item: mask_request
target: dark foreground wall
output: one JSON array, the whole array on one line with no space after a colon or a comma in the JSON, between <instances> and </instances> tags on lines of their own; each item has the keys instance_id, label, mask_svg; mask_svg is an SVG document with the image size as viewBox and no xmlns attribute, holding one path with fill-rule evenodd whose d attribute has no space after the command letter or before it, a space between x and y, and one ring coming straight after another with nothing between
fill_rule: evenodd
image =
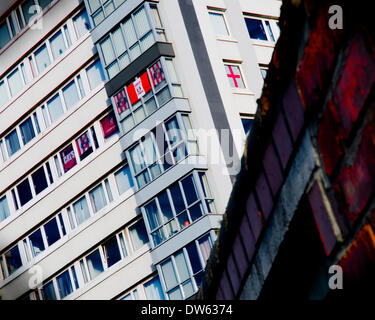
<instances>
[{"instance_id":1,"label":"dark foreground wall","mask_svg":"<svg viewBox=\"0 0 375 320\"><path fill-rule=\"evenodd\" d=\"M246 151L242 160L242 169L236 181L218 239L207 265L205 279L198 295L200 299L258 299L283 298L322 299L366 296L375 286L375 202L374 198L375 190L375 44L371 2L339 1L314 1L290 0L283 2L280 20L281 34L267 75L254 126L248 138ZM339 11L329 11L332 5L339 5L343 13L343 29L330 29L329 21L340 28L340 16L331 17ZM341 286L340 270L342 270L343 289L333 289Z\"/></svg>"}]
</instances>

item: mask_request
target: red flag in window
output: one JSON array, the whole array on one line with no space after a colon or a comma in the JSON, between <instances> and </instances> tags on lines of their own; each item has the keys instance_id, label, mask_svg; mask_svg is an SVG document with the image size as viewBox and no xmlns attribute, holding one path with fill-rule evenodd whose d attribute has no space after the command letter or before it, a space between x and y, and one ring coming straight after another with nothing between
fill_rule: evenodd
<instances>
[{"instance_id":1,"label":"red flag in window","mask_svg":"<svg viewBox=\"0 0 375 320\"><path fill-rule=\"evenodd\" d=\"M64 171L67 172L77 164L76 159L73 147L71 146L73 145L70 145L62 151L60 152L62 163L63 163Z\"/></svg>"},{"instance_id":2,"label":"red flag in window","mask_svg":"<svg viewBox=\"0 0 375 320\"><path fill-rule=\"evenodd\" d=\"M148 76L147 72L145 72L137 79L132 84L127 87L127 91L130 99L130 101L133 105L135 103L148 92L151 90L151 85Z\"/></svg>"},{"instance_id":3,"label":"red flag in window","mask_svg":"<svg viewBox=\"0 0 375 320\"><path fill-rule=\"evenodd\" d=\"M112 112L109 114L104 118L100 121L101 123L102 128L104 137L106 138L118 131L118 128L115 116L116 115Z\"/></svg>"},{"instance_id":4,"label":"red flag in window","mask_svg":"<svg viewBox=\"0 0 375 320\"><path fill-rule=\"evenodd\" d=\"M126 95L125 88L124 89L117 93L114 97L114 101L119 115L123 112L126 111L129 107L129 103Z\"/></svg>"},{"instance_id":5,"label":"red flag in window","mask_svg":"<svg viewBox=\"0 0 375 320\"><path fill-rule=\"evenodd\" d=\"M149 70L150 70L150 72L154 87L155 87L161 83L165 80L164 72L162 66L160 59L159 61L154 64Z\"/></svg>"},{"instance_id":6,"label":"red flag in window","mask_svg":"<svg viewBox=\"0 0 375 320\"><path fill-rule=\"evenodd\" d=\"M86 132L77 139L76 142L77 147L79 155L80 156L85 152L91 148L91 143L88 134L87 130Z\"/></svg>"}]
</instances>

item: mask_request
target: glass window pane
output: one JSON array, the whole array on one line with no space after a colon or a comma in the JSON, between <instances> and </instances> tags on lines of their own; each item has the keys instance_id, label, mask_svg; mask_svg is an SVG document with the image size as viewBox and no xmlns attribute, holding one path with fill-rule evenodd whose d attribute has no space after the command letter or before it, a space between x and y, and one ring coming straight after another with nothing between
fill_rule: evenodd
<instances>
[{"instance_id":1,"label":"glass window pane","mask_svg":"<svg viewBox=\"0 0 375 320\"><path fill-rule=\"evenodd\" d=\"M121 28L120 27L114 31L112 35L113 42L116 52L117 56L120 56L126 49L124 38L122 34Z\"/></svg>"},{"instance_id":2,"label":"glass window pane","mask_svg":"<svg viewBox=\"0 0 375 320\"><path fill-rule=\"evenodd\" d=\"M126 295L119 300L133 300L132 295L131 297L131 293L130 293Z\"/></svg>"},{"instance_id":3,"label":"glass window pane","mask_svg":"<svg viewBox=\"0 0 375 320\"><path fill-rule=\"evenodd\" d=\"M0 49L4 47L11 39L11 37L9 29L7 24L5 19L5 21L0 24Z\"/></svg>"},{"instance_id":4,"label":"glass window pane","mask_svg":"<svg viewBox=\"0 0 375 320\"><path fill-rule=\"evenodd\" d=\"M76 216L77 224L79 225L90 217L90 214L86 197L82 197L82 198L73 204L73 208Z\"/></svg>"},{"instance_id":5,"label":"glass window pane","mask_svg":"<svg viewBox=\"0 0 375 320\"><path fill-rule=\"evenodd\" d=\"M171 97L170 91L167 85L166 87L157 93L157 99L160 106L164 105L167 101L169 101Z\"/></svg>"},{"instance_id":6,"label":"glass window pane","mask_svg":"<svg viewBox=\"0 0 375 320\"><path fill-rule=\"evenodd\" d=\"M166 191L165 191L159 195L158 198L159 203L163 220L163 224L164 223L168 221L173 218L173 214L171 206L169 200L168 195Z\"/></svg>"},{"instance_id":7,"label":"glass window pane","mask_svg":"<svg viewBox=\"0 0 375 320\"><path fill-rule=\"evenodd\" d=\"M105 78L104 73L101 64L102 63L98 60L95 62L90 66L86 69L91 90L92 89L96 88L99 84L103 82Z\"/></svg>"},{"instance_id":8,"label":"glass window pane","mask_svg":"<svg viewBox=\"0 0 375 320\"><path fill-rule=\"evenodd\" d=\"M75 153L73 148L71 144L63 150L60 154L62 163L63 163L64 170L65 174L67 172L77 164L76 159Z\"/></svg>"},{"instance_id":9,"label":"glass window pane","mask_svg":"<svg viewBox=\"0 0 375 320\"><path fill-rule=\"evenodd\" d=\"M42 236L41 229L39 229L29 236L30 243L33 255L35 257L40 253L44 251L45 249L45 247Z\"/></svg>"},{"instance_id":10,"label":"glass window pane","mask_svg":"<svg viewBox=\"0 0 375 320\"><path fill-rule=\"evenodd\" d=\"M20 145L17 132L16 133L16 129L15 129L4 139L6 140L6 144L9 156L11 156L20 149Z\"/></svg>"},{"instance_id":11,"label":"glass window pane","mask_svg":"<svg viewBox=\"0 0 375 320\"><path fill-rule=\"evenodd\" d=\"M170 259L165 262L161 264L161 268L163 276L165 283L166 289L168 290L172 288L177 285L177 278L173 267L172 260Z\"/></svg>"},{"instance_id":12,"label":"glass window pane","mask_svg":"<svg viewBox=\"0 0 375 320\"><path fill-rule=\"evenodd\" d=\"M36 8L35 1L33 0L27 0L21 6L23 15L25 19L25 23L27 24L34 15L37 14L37 10Z\"/></svg>"},{"instance_id":13,"label":"glass window pane","mask_svg":"<svg viewBox=\"0 0 375 320\"><path fill-rule=\"evenodd\" d=\"M180 280L182 282L188 279L189 277L189 273L185 257L183 252L181 250L179 253L175 255L175 259L176 265Z\"/></svg>"},{"instance_id":14,"label":"glass window pane","mask_svg":"<svg viewBox=\"0 0 375 320\"><path fill-rule=\"evenodd\" d=\"M98 0L88 0L89 5L91 12L92 13L96 11L100 6L100 1Z\"/></svg>"},{"instance_id":15,"label":"glass window pane","mask_svg":"<svg viewBox=\"0 0 375 320\"><path fill-rule=\"evenodd\" d=\"M177 214L178 214L184 210L186 209L185 205L181 191L180 187L178 183L175 183L170 189L171 195L176 213Z\"/></svg>"},{"instance_id":16,"label":"glass window pane","mask_svg":"<svg viewBox=\"0 0 375 320\"><path fill-rule=\"evenodd\" d=\"M2 196L4 197L0 198L0 222L6 219L10 214L9 208L8 205L7 198L6 196Z\"/></svg>"},{"instance_id":17,"label":"glass window pane","mask_svg":"<svg viewBox=\"0 0 375 320\"><path fill-rule=\"evenodd\" d=\"M194 274L202 270L203 267L201 263L197 249L195 242L193 242L186 247L188 254L191 266Z\"/></svg>"},{"instance_id":18,"label":"glass window pane","mask_svg":"<svg viewBox=\"0 0 375 320\"><path fill-rule=\"evenodd\" d=\"M8 79L8 83L11 95L12 96L14 97L15 96L21 91L24 85L21 76L21 74L18 68L12 72L7 78Z\"/></svg>"},{"instance_id":19,"label":"glass window pane","mask_svg":"<svg viewBox=\"0 0 375 320\"><path fill-rule=\"evenodd\" d=\"M136 174L138 173L146 167L145 160L139 144L138 145L129 151L130 156L133 166L133 168Z\"/></svg>"},{"instance_id":20,"label":"glass window pane","mask_svg":"<svg viewBox=\"0 0 375 320\"><path fill-rule=\"evenodd\" d=\"M250 132L250 131L252 127L253 121L253 119L247 118L241 118L242 124L246 135L247 134Z\"/></svg>"},{"instance_id":21,"label":"glass window pane","mask_svg":"<svg viewBox=\"0 0 375 320\"><path fill-rule=\"evenodd\" d=\"M123 29L126 41L129 47L134 44L137 40L133 23L131 19L129 19L125 21L123 25Z\"/></svg>"},{"instance_id":22,"label":"glass window pane","mask_svg":"<svg viewBox=\"0 0 375 320\"><path fill-rule=\"evenodd\" d=\"M84 10L76 16L73 20L74 25L76 30L77 36L78 39L88 32L91 28L88 15L87 14L86 10Z\"/></svg>"},{"instance_id":23,"label":"glass window pane","mask_svg":"<svg viewBox=\"0 0 375 320\"><path fill-rule=\"evenodd\" d=\"M59 94L56 94L52 99L47 102L47 105L50 116L52 123L58 119L58 118L64 114L64 112Z\"/></svg>"},{"instance_id":24,"label":"glass window pane","mask_svg":"<svg viewBox=\"0 0 375 320\"><path fill-rule=\"evenodd\" d=\"M73 292L73 288L69 272L69 270L67 270L60 275L56 277L56 279L60 295L61 300L62 299L67 296L71 293Z\"/></svg>"},{"instance_id":25,"label":"glass window pane","mask_svg":"<svg viewBox=\"0 0 375 320\"><path fill-rule=\"evenodd\" d=\"M94 213L98 212L99 211L107 205L107 202L105 197L104 190L102 185L99 185L93 190L89 192L89 194L90 198Z\"/></svg>"},{"instance_id":26,"label":"glass window pane","mask_svg":"<svg viewBox=\"0 0 375 320\"><path fill-rule=\"evenodd\" d=\"M129 228L130 235L132 240L134 251L138 250L139 249L148 242L148 237L146 229L143 220L139 220L139 221Z\"/></svg>"},{"instance_id":27,"label":"glass window pane","mask_svg":"<svg viewBox=\"0 0 375 320\"><path fill-rule=\"evenodd\" d=\"M1 107L7 103L9 98L8 99L8 95L6 89L5 84L4 82L0 82L0 107Z\"/></svg>"},{"instance_id":28,"label":"glass window pane","mask_svg":"<svg viewBox=\"0 0 375 320\"><path fill-rule=\"evenodd\" d=\"M20 129L23 143L25 145L29 142L35 137L35 133L31 118L28 118L27 120L20 125Z\"/></svg>"},{"instance_id":29,"label":"glass window pane","mask_svg":"<svg viewBox=\"0 0 375 320\"><path fill-rule=\"evenodd\" d=\"M57 298L54 287L53 282L54 281L50 281L48 284L44 285L42 289L43 299L46 300L57 300Z\"/></svg>"},{"instance_id":30,"label":"glass window pane","mask_svg":"<svg viewBox=\"0 0 375 320\"><path fill-rule=\"evenodd\" d=\"M206 235L199 240L199 244L200 250L204 261L205 263L208 259L210 255L212 244L209 235Z\"/></svg>"},{"instance_id":31,"label":"glass window pane","mask_svg":"<svg viewBox=\"0 0 375 320\"><path fill-rule=\"evenodd\" d=\"M219 13L208 12L215 31L216 35L222 35L226 36L229 35L228 31L224 18L223 14Z\"/></svg>"},{"instance_id":32,"label":"glass window pane","mask_svg":"<svg viewBox=\"0 0 375 320\"><path fill-rule=\"evenodd\" d=\"M32 194L30 186L29 181L30 180L26 179L17 186L17 190L19 197L21 205L22 206L32 199Z\"/></svg>"},{"instance_id":33,"label":"glass window pane","mask_svg":"<svg viewBox=\"0 0 375 320\"><path fill-rule=\"evenodd\" d=\"M31 175L33 184L34 186L35 193L38 194L44 190L48 187L48 185L45 173L43 167L41 167Z\"/></svg>"},{"instance_id":34,"label":"glass window pane","mask_svg":"<svg viewBox=\"0 0 375 320\"><path fill-rule=\"evenodd\" d=\"M149 300L165 300L164 295L161 284L159 278L160 277L155 277L144 285L145 290L146 294L146 298Z\"/></svg>"},{"instance_id":35,"label":"glass window pane","mask_svg":"<svg viewBox=\"0 0 375 320\"><path fill-rule=\"evenodd\" d=\"M105 17L104 14L103 10L101 9L99 9L96 13L92 15L92 18L95 26L99 24L103 21Z\"/></svg>"},{"instance_id":36,"label":"glass window pane","mask_svg":"<svg viewBox=\"0 0 375 320\"><path fill-rule=\"evenodd\" d=\"M143 52L147 50L149 48L155 43L154 36L151 30L147 35L142 38L141 41L142 50Z\"/></svg>"},{"instance_id":37,"label":"glass window pane","mask_svg":"<svg viewBox=\"0 0 375 320\"><path fill-rule=\"evenodd\" d=\"M99 248L92 253L86 257L87 264L89 272L91 279L93 279L97 276L104 271L104 269L99 250Z\"/></svg>"},{"instance_id":38,"label":"glass window pane","mask_svg":"<svg viewBox=\"0 0 375 320\"><path fill-rule=\"evenodd\" d=\"M156 149L151 135L149 135L144 139L143 143L144 151L144 155L146 159L147 164L150 165L154 163L157 160Z\"/></svg>"},{"instance_id":39,"label":"glass window pane","mask_svg":"<svg viewBox=\"0 0 375 320\"><path fill-rule=\"evenodd\" d=\"M127 165L126 165L119 171L115 173L115 178L118 189L120 195L122 194L134 186L134 183L131 175L129 166Z\"/></svg>"},{"instance_id":40,"label":"glass window pane","mask_svg":"<svg viewBox=\"0 0 375 320\"><path fill-rule=\"evenodd\" d=\"M130 55L132 60L135 60L141 53L141 49L139 44L136 44L132 46L129 51L130 51Z\"/></svg>"},{"instance_id":41,"label":"glass window pane","mask_svg":"<svg viewBox=\"0 0 375 320\"><path fill-rule=\"evenodd\" d=\"M51 221L47 222L44 226L44 230L46 235L48 246L50 246L60 239L60 234L57 223L56 218L53 218Z\"/></svg>"},{"instance_id":42,"label":"glass window pane","mask_svg":"<svg viewBox=\"0 0 375 320\"><path fill-rule=\"evenodd\" d=\"M181 132L176 117L173 118L165 123L166 130L169 138L169 142L171 146L175 145L178 142L182 140Z\"/></svg>"},{"instance_id":43,"label":"glass window pane","mask_svg":"<svg viewBox=\"0 0 375 320\"><path fill-rule=\"evenodd\" d=\"M69 84L62 90L64 99L67 109L69 109L75 105L79 100L79 97L77 87L74 80Z\"/></svg>"},{"instance_id":44,"label":"glass window pane","mask_svg":"<svg viewBox=\"0 0 375 320\"><path fill-rule=\"evenodd\" d=\"M182 184L186 200L188 205L189 205L198 200L198 196L197 191L195 186L195 182L192 175L189 175L189 176L182 180Z\"/></svg>"},{"instance_id":45,"label":"glass window pane","mask_svg":"<svg viewBox=\"0 0 375 320\"><path fill-rule=\"evenodd\" d=\"M87 131L79 137L76 141L77 150L81 160L85 159L85 158L93 152L93 150L90 138Z\"/></svg>"},{"instance_id":46,"label":"glass window pane","mask_svg":"<svg viewBox=\"0 0 375 320\"><path fill-rule=\"evenodd\" d=\"M156 200L153 200L153 201L146 205L145 208L146 213L150 227L151 231L152 230L160 226L161 225L161 221L159 213L156 202Z\"/></svg>"},{"instance_id":47,"label":"glass window pane","mask_svg":"<svg viewBox=\"0 0 375 320\"><path fill-rule=\"evenodd\" d=\"M263 40L267 41L267 37L261 20L252 18L245 18L246 25L251 39Z\"/></svg>"},{"instance_id":48,"label":"glass window pane","mask_svg":"<svg viewBox=\"0 0 375 320\"><path fill-rule=\"evenodd\" d=\"M167 293L169 294L168 295L170 300L182 300L182 295L181 291L179 287L177 287L174 289Z\"/></svg>"},{"instance_id":49,"label":"glass window pane","mask_svg":"<svg viewBox=\"0 0 375 320\"><path fill-rule=\"evenodd\" d=\"M191 280L188 281L182 284L182 288L184 293L184 297L187 298L191 296L194 292L195 291Z\"/></svg>"},{"instance_id":50,"label":"glass window pane","mask_svg":"<svg viewBox=\"0 0 375 320\"><path fill-rule=\"evenodd\" d=\"M104 59L105 65L107 65L112 62L115 58L116 57L112 46L111 38L108 36L107 38L100 43L100 45Z\"/></svg>"},{"instance_id":51,"label":"glass window pane","mask_svg":"<svg viewBox=\"0 0 375 320\"><path fill-rule=\"evenodd\" d=\"M22 266L22 262L18 246L16 246L10 250L6 253L5 254L5 258L8 269L9 275L10 275Z\"/></svg>"},{"instance_id":52,"label":"glass window pane","mask_svg":"<svg viewBox=\"0 0 375 320\"><path fill-rule=\"evenodd\" d=\"M108 77L111 78L112 78L119 72L120 68L119 70L119 65L117 61L117 60L115 61L106 68L107 72L108 72Z\"/></svg>"},{"instance_id":53,"label":"glass window pane","mask_svg":"<svg viewBox=\"0 0 375 320\"><path fill-rule=\"evenodd\" d=\"M119 60L119 65L120 69L122 69L126 67L130 62L130 58L128 53L126 51L124 54L120 56L118 60Z\"/></svg>"},{"instance_id":54,"label":"glass window pane","mask_svg":"<svg viewBox=\"0 0 375 320\"><path fill-rule=\"evenodd\" d=\"M37 66L39 73L42 73L44 70L50 63L50 57L49 57L46 45L45 44L37 50L34 55L35 55L35 58Z\"/></svg>"},{"instance_id":55,"label":"glass window pane","mask_svg":"<svg viewBox=\"0 0 375 320\"><path fill-rule=\"evenodd\" d=\"M120 251L117 240L116 235L109 240L103 244L104 253L107 263L108 268L110 267L119 261L120 261L121 257Z\"/></svg>"},{"instance_id":56,"label":"glass window pane","mask_svg":"<svg viewBox=\"0 0 375 320\"><path fill-rule=\"evenodd\" d=\"M202 203L200 202L196 204L189 209L190 216L193 222L199 218L203 215L203 210Z\"/></svg>"},{"instance_id":57,"label":"glass window pane","mask_svg":"<svg viewBox=\"0 0 375 320\"><path fill-rule=\"evenodd\" d=\"M57 59L59 55L61 55L66 49L66 48L63 36L61 31L60 31L54 35L50 40L50 44L52 53L54 59Z\"/></svg>"},{"instance_id":58,"label":"glass window pane","mask_svg":"<svg viewBox=\"0 0 375 320\"><path fill-rule=\"evenodd\" d=\"M43 9L49 4L53 1L51 0L38 0L38 2L41 8Z\"/></svg>"},{"instance_id":59,"label":"glass window pane","mask_svg":"<svg viewBox=\"0 0 375 320\"><path fill-rule=\"evenodd\" d=\"M145 106L149 116L151 114L157 109L157 105L156 102L154 98L153 98L149 99L149 100L145 102Z\"/></svg>"},{"instance_id":60,"label":"glass window pane","mask_svg":"<svg viewBox=\"0 0 375 320\"><path fill-rule=\"evenodd\" d=\"M115 8L113 2L114 1L106 1L108 2L104 5L105 15L107 16L111 14L114 10Z\"/></svg>"},{"instance_id":61,"label":"glass window pane","mask_svg":"<svg viewBox=\"0 0 375 320\"><path fill-rule=\"evenodd\" d=\"M150 25L148 21L145 8L142 8L134 14L134 19L137 30L138 36L140 37L142 36L150 30Z\"/></svg>"}]
</instances>

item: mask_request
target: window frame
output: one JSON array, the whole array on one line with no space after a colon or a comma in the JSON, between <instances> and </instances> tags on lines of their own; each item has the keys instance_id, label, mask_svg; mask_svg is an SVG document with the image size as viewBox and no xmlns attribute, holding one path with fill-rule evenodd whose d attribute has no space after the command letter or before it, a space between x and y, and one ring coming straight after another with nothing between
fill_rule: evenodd
<instances>
[{"instance_id":1,"label":"window frame","mask_svg":"<svg viewBox=\"0 0 375 320\"><path fill-rule=\"evenodd\" d=\"M221 39L228 39L232 37L228 22L226 18L226 9L222 8L207 7L207 11L209 15L209 17L213 30L215 34L216 38ZM224 24L227 33L226 35L222 34L218 34L212 21L211 14L213 14L220 15Z\"/></svg>"}]
</instances>

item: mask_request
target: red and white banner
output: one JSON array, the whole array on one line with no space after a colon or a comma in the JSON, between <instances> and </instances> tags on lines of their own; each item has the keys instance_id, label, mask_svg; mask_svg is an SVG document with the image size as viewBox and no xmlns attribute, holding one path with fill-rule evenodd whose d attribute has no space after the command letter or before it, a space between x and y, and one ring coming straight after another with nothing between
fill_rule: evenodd
<instances>
[{"instance_id":1,"label":"red and white banner","mask_svg":"<svg viewBox=\"0 0 375 320\"><path fill-rule=\"evenodd\" d=\"M88 133L87 131L77 139L76 142L77 147L79 155L80 156L84 153L91 148L91 144Z\"/></svg>"},{"instance_id":2,"label":"red and white banner","mask_svg":"<svg viewBox=\"0 0 375 320\"><path fill-rule=\"evenodd\" d=\"M67 172L77 164L75 154L72 145L70 145L62 151L60 153L65 173Z\"/></svg>"},{"instance_id":3,"label":"red and white banner","mask_svg":"<svg viewBox=\"0 0 375 320\"><path fill-rule=\"evenodd\" d=\"M125 88L124 88L113 97L114 98L114 102L117 109L119 115L123 112L127 110L129 107L129 103L126 94Z\"/></svg>"},{"instance_id":4,"label":"red and white banner","mask_svg":"<svg viewBox=\"0 0 375 320\"><path fill-rule=\"evenodd\" d=\"M151 85L148 76L147 72L145 72L137 79L130 85L127 88L127 92L129 96L130 100L130 101L133 105L135 103L148 92L151 90Z\"/></svg>"},{"instance_id":5,"label":"red and white banner","mask_svg":"<svg viewBox=\"0 0 375 320\"><path fill-rule=\"evenodd\" d=\"M106 138L118 131L118 128L115 116L116 115L112 112L109 114L104 118L100 121L101 123L102 128L104 137Z\"/></svg>"},{"instance_id":6,"label":"red and white banner","mask_svg":"<svg viewBox=\"0 0 375 320\"><path fill-rule=\"evenodd\" d=\"M164 71L163 70L161 61L160 60L154 64L149 70L151 74L152 81L154 86L155 87L164 81L165 79Z\"/></svg>"}]
</instances>

